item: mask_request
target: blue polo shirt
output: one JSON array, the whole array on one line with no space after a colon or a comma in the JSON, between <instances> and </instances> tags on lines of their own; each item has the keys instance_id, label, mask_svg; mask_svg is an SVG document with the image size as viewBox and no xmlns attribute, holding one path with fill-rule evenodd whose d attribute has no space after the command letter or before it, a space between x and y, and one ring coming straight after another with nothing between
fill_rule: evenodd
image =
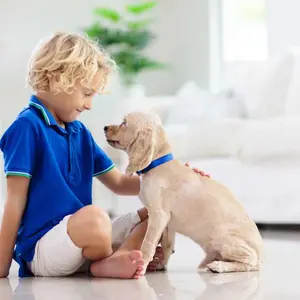
<instances>
[{"instance_id":1,"label":"blue polo shirt","mask_svg":"<svg viewBox=\"0 0 300 300\"><path fill-rule=\"evenodd\" d=\"M28 107L23 110L1 138L0 145L4 158L4 168L6 175L23 176L30 178L30 182L27 203L18 233L14 254L14 258L20 266L19 271L19 277L33 276L26 263L32 261L36 244L38 240L57 224L66 216L74 213L83 207L92 203L92 178L109 171L115 166L111 160L95 142L89 130L79 121L67 123L65 129L59 126L51 114L36 97L32 95Z\"/></svg>"}]
</instances>

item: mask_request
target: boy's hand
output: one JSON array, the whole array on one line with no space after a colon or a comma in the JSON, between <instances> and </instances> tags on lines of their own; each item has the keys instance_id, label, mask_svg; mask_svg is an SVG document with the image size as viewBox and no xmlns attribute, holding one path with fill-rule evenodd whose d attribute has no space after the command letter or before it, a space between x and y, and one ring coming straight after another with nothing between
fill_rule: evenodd
<instances>
[{"instance_id":1,"label":"boy's hand","mask_svg":"<svg viewBox=\"0 0 300 300\"><path fill-rule=\"evenodd\" d=\"M210 178L210 175L205 173L205 172L202 171L197 168L192 168L192 170L198 174L199 174L206 177ZM185 166L190 167L189 163L187 162L186 161Z\"/></svg>"}]
</instances>

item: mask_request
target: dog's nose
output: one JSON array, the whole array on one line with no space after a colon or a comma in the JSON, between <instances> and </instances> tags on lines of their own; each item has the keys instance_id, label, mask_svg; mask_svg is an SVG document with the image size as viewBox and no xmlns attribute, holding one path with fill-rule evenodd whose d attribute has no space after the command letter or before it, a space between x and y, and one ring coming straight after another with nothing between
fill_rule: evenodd
<instances>
[{"instance_id":1,"label":"dog's nose","mask_svg":"<svg viewBox=\"0 0 300 300\"><path fill-rule=\"evenodd\" d=\"M108 126L104 126L104 130L105 132L108 131L109 127Z\"/></svg>"}]
</instances>

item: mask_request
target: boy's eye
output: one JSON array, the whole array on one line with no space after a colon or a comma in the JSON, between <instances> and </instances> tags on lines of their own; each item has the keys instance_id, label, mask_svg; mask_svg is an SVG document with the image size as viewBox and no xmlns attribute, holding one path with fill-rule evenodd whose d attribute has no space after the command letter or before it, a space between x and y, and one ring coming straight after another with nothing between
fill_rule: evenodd
<instances>
[{"instance_id":1,"label":"boy's eye","mask_svg":"<svg viewBox=\"0 0 300 300\"><path fill-rule=\"evenodd\" d=\"M121 126L127 126L126 120L125 122L124 120L121 124Z\"/></svg>"},{"instance_id":2,"label":"boy's eye","mask_svg":"<svg viewBox=\"0 0 300 300\"><path fill-rule=\"evenodd\" d=\"M85 97L90 97L91 95L91 93L85 93L85 95L84 93Z\"/></svg>"}]
</instances>

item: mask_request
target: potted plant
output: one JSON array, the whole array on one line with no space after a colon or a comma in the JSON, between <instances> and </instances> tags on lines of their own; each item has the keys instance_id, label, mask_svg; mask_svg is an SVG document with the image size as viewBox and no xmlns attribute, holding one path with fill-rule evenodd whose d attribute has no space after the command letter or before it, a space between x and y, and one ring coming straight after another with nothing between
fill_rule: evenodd
<instances>
[{"instance_id":1,"label":"potted plant","mask_svg":"<svg viewBox=\"0 0 300 300\"><path fill-rule=\"evenodd\" d=\"M95 22L84 30L87 35L95 40L110 54L117 64L122 84L127 88L135 85L139 74L147 70L158 70L166 65L152 58L145 54L145 50L156 37L154 33L149 29L154 19L142 17L156 6L157 2L151 1L149 2L143 2L136 4L126 5L123 12L119 12L118 10L106 7L95 8L94 13L97 18Z\"/></svg>"}]
</instances>

